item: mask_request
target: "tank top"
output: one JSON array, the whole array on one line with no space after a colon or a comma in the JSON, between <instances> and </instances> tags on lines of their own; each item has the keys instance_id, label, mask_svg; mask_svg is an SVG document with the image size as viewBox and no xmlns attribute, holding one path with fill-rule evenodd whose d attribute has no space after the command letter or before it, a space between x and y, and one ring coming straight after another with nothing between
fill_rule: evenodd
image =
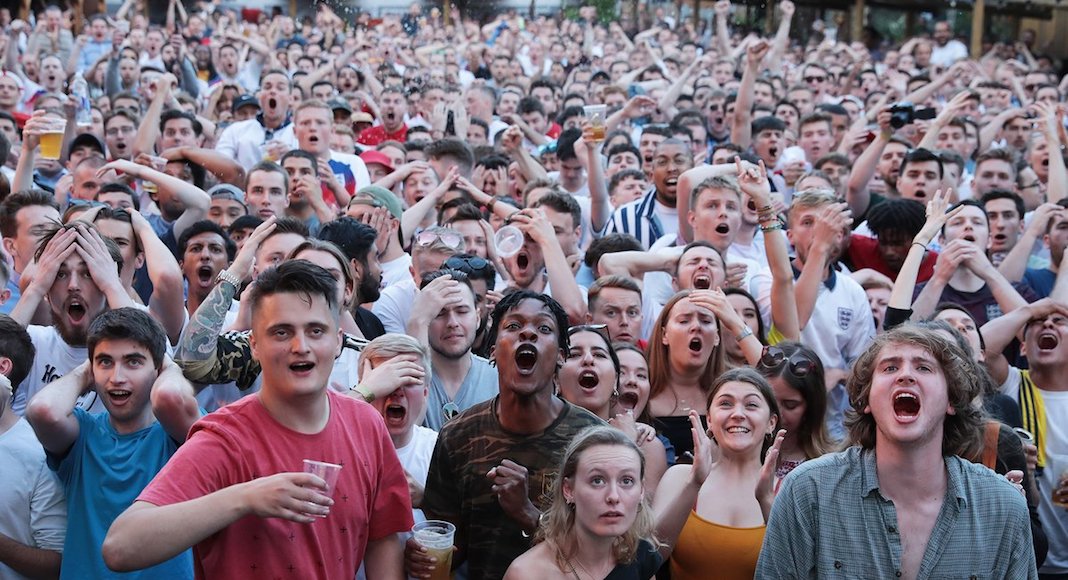
<instances>
[{"instance_id":1,"label":"tank top","mask_svg":"<svg viewBox=\"0 0 1068 580\"><path fill-rule=\"evenodd\" d=\"M713 577L719 580L752 580L755 575L757 562L765 533L766 527L738 528L725 526L708 521L692 510L680 534L670 559L671 580L701 580Z\"/></svg>"}]
</instances>

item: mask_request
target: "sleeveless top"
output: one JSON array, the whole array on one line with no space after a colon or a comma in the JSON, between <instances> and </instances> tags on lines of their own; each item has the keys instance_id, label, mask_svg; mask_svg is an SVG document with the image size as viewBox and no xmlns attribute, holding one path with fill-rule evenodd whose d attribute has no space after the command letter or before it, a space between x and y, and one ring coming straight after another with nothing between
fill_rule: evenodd
<instances>
[{"instance_id":1,"label":"sleeveless top","mask_svg":"<svg viewBox=\"0 0 1068 580\"><path fill-rule=\"evenodd\" d=\"M752 580L755 575L757 562L765 533L766 527L738 528L720 525L703 519L692 510L680 534L670 559L671 580L703 580L714 577L720 580Z\"/></svg>"}]
</instances>

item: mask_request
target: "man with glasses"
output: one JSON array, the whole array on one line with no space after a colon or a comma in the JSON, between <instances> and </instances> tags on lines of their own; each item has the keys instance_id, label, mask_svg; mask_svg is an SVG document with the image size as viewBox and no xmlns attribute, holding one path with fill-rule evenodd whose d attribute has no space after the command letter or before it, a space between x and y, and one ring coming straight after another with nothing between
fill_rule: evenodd
<instances>
[{"instance_id":1,"label":"man with glasses","mask_svg":"<svg viewBox=\"0 0 1068 580\"><path fill-rule=\"evenodd\" d=\"M417 292L416 281L421 280L423 274L439 269L448 258L465 250L464 240L460 233L450 228L436 226L424 230L415 236L412 246L411 276L396 284L388 287L383 290L379 299L375 302L372 312L381 320L386 332L405 334L406 328Z\"/></svg>"},{"instance_id":2,"label":"man with glasses","mask_svg":"<svg viewBox=\"0 0 1068 580\"><path fill-rule=\"evenodd\" d=\"M804 67L801 78L812 92L812 106L824 103L830 95L830 90L832 81L827 70L820 65L815 63L809 63Z\"/></svg>"},{"instance_id":3,"label":"man with glasses","mask_svg":"<svg viewBox=\"0 0 1068 580\"><path fill-rule=\"evenodd\" d=\"M491 398L498 393L498 376L485 359L473 355L471 351L479 329L479 314L477 297L471 281L464 272L446 267L424 276L407 325L408 334L430 348L433 371L429 381L428 404L424 425L436 431L462 411ZM454 255L446 263L458 261Z\"/></svg>"}]
</instances>

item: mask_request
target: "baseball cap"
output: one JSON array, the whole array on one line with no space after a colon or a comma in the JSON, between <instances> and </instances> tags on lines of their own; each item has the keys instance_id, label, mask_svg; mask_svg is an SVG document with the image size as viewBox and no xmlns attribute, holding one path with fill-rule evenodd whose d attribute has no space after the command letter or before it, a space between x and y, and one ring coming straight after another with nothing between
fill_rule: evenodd
<instances>
[{"instance_id":1,"label":"baseball cap","mask_svg":"<svg viewBox=\"0 0 1068 580\"><path fill-rule=\"evenodd\" d=\"M403 212L400 201L394 193L382 187L371 185L360 189L351 198L350 204L356 204L369 205L373 207L385 207L397 219L401 219Z\"/></svg>"},{"instance_id":2,"label":"baseball cap","mask_svg":"<svg viewBox=\"0 0 1068 580\"><path fill-rule=\"evenodd\" d=\"M368 150L358 155L365 164L373 164L371 163L382 165L387 171L387 173L391 173L395 170L389 158L389 157L377 150Z\"/></svg>"},{"instance_id":3,"label":"baseball cap","mask_svg":"<svg viewBox=\"0 0 1068 580\"><path fill-rule=\"evenodd\" d=\"M260 106L257 98L252 95L242 95L233 100L231 109L232 113L236 113L240 108L247 106L255 106L258 110Z\"/></svg>"},{"instance_id":4,"label":"baseball cap","mask_svg":"<svg viewBox=\"0 0 1068 580\"><path fill-rule=\"evenodd\" d=\"M80 133L72 140L68 148L68 153L80 147L88 146L94 148L102 155L106 155L106 150L103 142L95 135L91 133Z\"/></svg>"},{"instance_id":5,"label":"baseball cap","mask_svg":"<svg viewBox=\"0 0 1068 580\"><path fill-rule=\"evenodd\" d=\"M353 109L351 105L344 99L335 98L328 101L327 105L328 104L332 111L342 110L348 112L349 114L353 113Z\"/></svg>"},{"instance_id":6,"label":"baseball cap","mask_svg":"<svg viewBox=\"0 0 1068 580\"><path fill-rule=\"evenodd\" d=\"M211 188L207 192L212 199L228 199L236 201L243 204L245 200L244 192L239 188L231 184L225 183L220 183Z\"/></svg>"}]
</instances>

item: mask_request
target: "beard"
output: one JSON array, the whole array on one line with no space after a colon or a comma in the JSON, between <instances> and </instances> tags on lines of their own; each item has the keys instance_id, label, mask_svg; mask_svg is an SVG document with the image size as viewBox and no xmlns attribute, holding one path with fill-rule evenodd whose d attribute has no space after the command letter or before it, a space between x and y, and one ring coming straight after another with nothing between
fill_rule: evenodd
<instances>
[{"instance_id":1,"label":"beard","mask_svg":"<svg viewBox=\"0 0 1068 580\"><path fill-rule=\"evenodd\" d=\"M359 303L368 303L377 301L380 296L380 289L381 281L380 277L377 279L366 274L361 280L357 288Z\"/></svg>"}]
</instances>

